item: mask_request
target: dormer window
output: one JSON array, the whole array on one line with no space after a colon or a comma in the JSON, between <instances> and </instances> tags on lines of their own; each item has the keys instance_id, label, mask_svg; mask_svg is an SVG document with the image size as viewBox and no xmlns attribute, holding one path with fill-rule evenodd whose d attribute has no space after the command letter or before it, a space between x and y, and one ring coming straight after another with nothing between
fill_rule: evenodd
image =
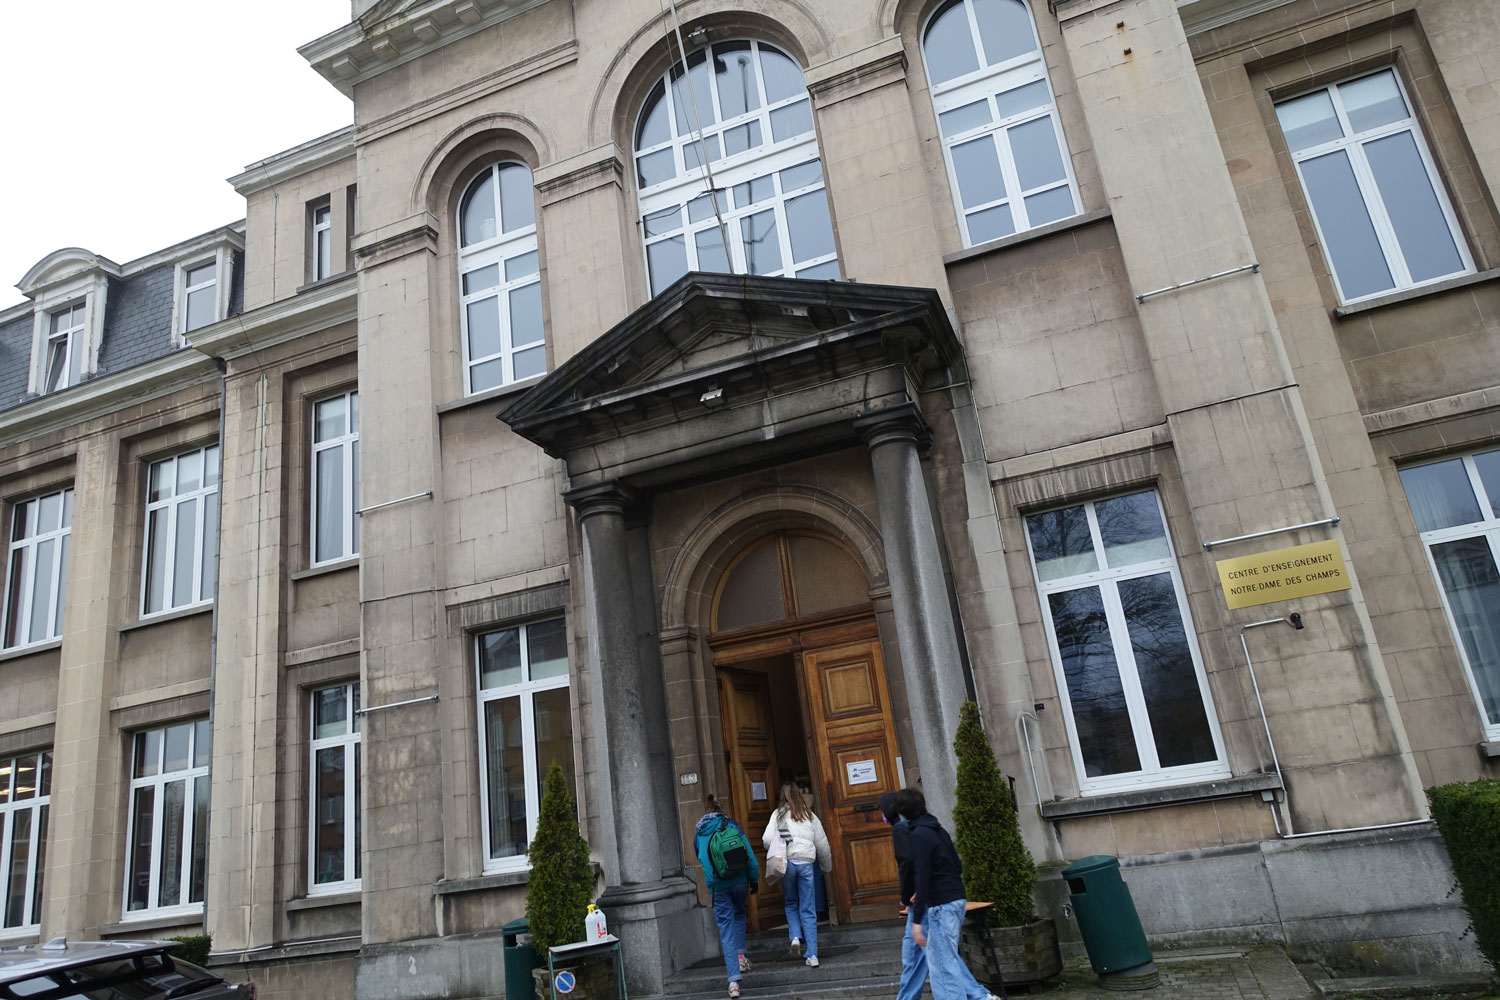
<instances>
[{"instance_id":1,"label":"dormer window","mask_svg":"<svg viewBox=\"0 0 1500 1000\"><path fill-rule=\"evenodd\" d=\"M210 260L183 269L183 321L182 332L187 333L208 325L217 319L216 301L217 279L217 261Z\"/></svg>"},{"instance_id":2,"label":"dormer window","mask_svg":"<svg viewBox=\"0 0 1500 1000\"><path fill-rule=\"evenodd\" d=\"M42 394L50 393L77 383L80 379L86 311L83 302L50 313L43 384L39 387Z\"/></svg>"}]
</instances>

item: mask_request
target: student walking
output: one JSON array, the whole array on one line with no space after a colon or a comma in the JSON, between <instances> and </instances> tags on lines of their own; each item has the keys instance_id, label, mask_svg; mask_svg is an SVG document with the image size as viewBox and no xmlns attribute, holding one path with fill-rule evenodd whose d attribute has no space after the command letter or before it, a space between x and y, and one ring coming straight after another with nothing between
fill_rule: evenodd
<instances>
[{"instance_id":1,"label":"student walking","mask_svg":"<svg viewBox=\"0 0 1500 1000\"><path fill-rule=\"evenodd\" d=\"M695 851L703 869L706 885L712 899L728 981L728 997L739 998L741 976L751 970L751 964L745 953L746 941L747 898L758 890L759 865L743 829L732 819L722 812L713 794L706 796L707 811L697 822L695 836Z\"/></svg>"},{"instance_id":2,"label":"student walking","mask_svg":"<svg viewBox=\"0 0 1500 1000\"><path fill-rule=\"evenodd\" d=\"M913 891L909 917L914 942L925 950L934 1000L997 1000L971 973L959 954L959 940L966 909L965 891L962 882L962 865L949 834L925 808L925 797L918 789L906 789L899 800L899 811L908 824L913 883Z\"/></svg>"},{"instance_id":3,"label":"student walking","mask_svg":"<svg viewBox=\"0 0 1500 1000\"><path fill-rule=\"evenodd\" d=\"M804 954L807 967L818 967L816 893L814 862L826 874L831 868L831 853L824 828L798 787L791 781L781 785L778 809L772 814L763 834L763 842L769 851L778 833L784 842L787 867L782 883L791 949L794 955Z\"/></svg>"},{"instance_id":4,"label":"student walking","mask_svg":"<svg viewBox=\"0 0 1500 1000\"><path fill-rule=\"evenodd\" d=\"M902 972L896 1000L919 1000L928 976L928 966L925 950L917 945L913 937L913 922L910 906L914 892L914 874L911 860L910 833L906 821L900 814L900 807L905 791L886 792L879 801L879 807L886 823L891 827L893 851L898 868L901 906L906 909L907 917L902 943Z\"/></svg>"}]
</instances>

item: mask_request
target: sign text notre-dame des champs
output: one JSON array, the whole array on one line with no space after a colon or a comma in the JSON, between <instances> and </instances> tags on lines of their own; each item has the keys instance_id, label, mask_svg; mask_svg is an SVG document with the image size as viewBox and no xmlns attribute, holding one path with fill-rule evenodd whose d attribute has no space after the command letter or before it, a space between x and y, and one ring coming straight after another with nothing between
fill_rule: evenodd
<instances>
[{"instance_id":1,"label":"sign text notre-dame des champs","mask_svg":"<svg viewBox=\"0 0 1500 1000\"><path fill-rule=\"evenodd\" d=\"M1218 561L1216 565L1228 608L1235 609L1313 595L1345 590L1351 586L1339 544L1335 539Z\"/></svg>"}]
</instances>

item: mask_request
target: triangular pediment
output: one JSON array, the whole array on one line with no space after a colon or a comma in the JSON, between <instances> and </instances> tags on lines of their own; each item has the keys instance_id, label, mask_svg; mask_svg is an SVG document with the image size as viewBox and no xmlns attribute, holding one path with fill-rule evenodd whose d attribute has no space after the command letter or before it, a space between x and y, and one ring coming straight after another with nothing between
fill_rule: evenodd
<instances>
[{"instance_id":1,"label":"triangular pediment","mask_svg":"<svg viewBox=\"0 0 1500 1000\"><path fill-rule=\"evenodd\" d=\"M555 454L566 447L565 439L626 432L635 423L662 423L680 406L691 412L716 392L731 392L737 404L813 380L838 377L874 366L904 365L912 385L938 385L959 358L959 348L938 294L930 289L824 281L695 273L684 277L609 330L546 377L500 415L500 419Z\"/></svg>"}]
</instances>

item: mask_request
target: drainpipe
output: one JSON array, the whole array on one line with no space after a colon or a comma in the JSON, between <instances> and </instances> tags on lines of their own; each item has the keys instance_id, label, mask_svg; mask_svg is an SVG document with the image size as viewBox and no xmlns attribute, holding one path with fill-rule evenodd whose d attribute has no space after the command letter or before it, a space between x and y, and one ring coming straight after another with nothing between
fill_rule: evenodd
<instances>
[{"instance_id":1,"label":"drainpipe","mask_svg":"<svg viewBox=\"0 0 1500 1000\"><path fill-rule=\"evenodd\" d=\"M214 729L219 621L220 617L220 586L223 576L221 563L224 483L224 445L225 411L227 403L227 362L221 357L212 357L220 376L218 445L220 450L219 492L218 497L219 506L218 529L214 537L216 575L213 606L211 613L209 696L209 717L211 740ZM204 832L205 852L211 847L213 767L210 755L209 790L205 810L208 825ZM208 865L206 855L203 860L205 871L203 910L203 934L209 934L209 916Z\"/></svg>"},{"instance_id":2,"label":"drainpipe","mask_svg":"<svg viewBox=\"0 0 1500 1000\"><path fill-rule=\"evenodd\" d=\"M1283 830L1282 820L1273 797L1267 800L1278 837L1284 840L1327 835L1375 831L1405 827L1432 824L1429 818L1361 826L1325 829L1299 833L1293 832L1290 811L1290 793L1285 781L1273 739L1245 633L1248 629L1283 623L1298 631L1305 627L1300 613L1294 612L1285 617L1269 619L1245 624L1240 627L1239 636L1276 775L1281 786L1286 810L1286 829Z\"/></svg>"}]
</instances>

